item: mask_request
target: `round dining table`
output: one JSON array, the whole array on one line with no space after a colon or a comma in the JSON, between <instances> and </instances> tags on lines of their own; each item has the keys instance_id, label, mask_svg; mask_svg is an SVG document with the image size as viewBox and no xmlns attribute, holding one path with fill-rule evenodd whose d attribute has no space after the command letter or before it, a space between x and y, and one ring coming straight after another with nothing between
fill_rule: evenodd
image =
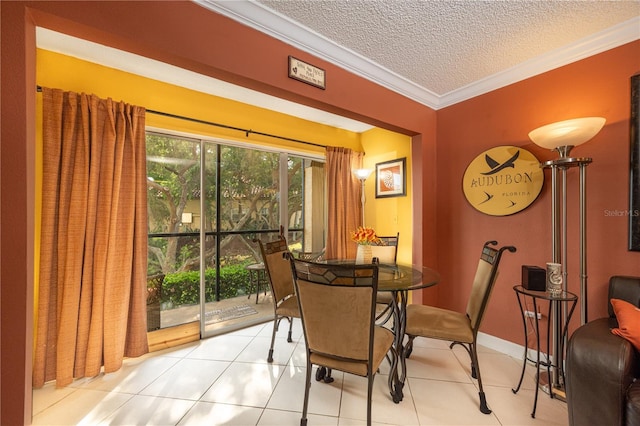
<instances>
[{"instance_id":1,"label":"round dining table","mask_svg":"<svg viewBox=\"0 0 640 426\"><path fill-rule=\"evenodd\" d=\"M378 263L378 291L391 292L392 310L393 323L390 329L394 334L394 346L397 356L392 359L389 377L389 387L392 398L395 403L399 403L404 398L403 390L406 377L406 353L404 345L404 338L406 327L406 310L410 291L426 288L436 285L440 280L440 274L431 268L423 266L399 264L384 264ZM325 260L326 263L353 264L356 260Z\"/></svg>"},{"instance_id":2,"label":"round dining table","mask_svg":"<svg viewBox=\"0 0 640 426\"><path fill-rule=\"evenodd\" d=\"M392 309L393 325L391 329L394 333L394 347L397 353L396 365L392 362L389 378L389 387L392 398L395 403L399 403L404 398L403 390L406 377L406 351L404 345L404 338L406 327L406 309L408 302L409 291L426 288L436 285L440 280L440 274L431 268L421 266L397 264L379 264L378 279L378 291L387 291L392 293Z\"/></svg>"}]
</instances>

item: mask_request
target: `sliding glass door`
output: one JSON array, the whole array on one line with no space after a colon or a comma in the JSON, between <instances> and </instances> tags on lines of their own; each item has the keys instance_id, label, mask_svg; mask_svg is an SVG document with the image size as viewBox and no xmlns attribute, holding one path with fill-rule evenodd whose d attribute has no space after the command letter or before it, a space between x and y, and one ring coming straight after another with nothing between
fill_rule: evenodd
<instances>
[{"instance_id":1,"label":"sliding glass door","mask_svg":"<svg viewBox=\"0 0 640 426\"><path fill-rule=\"evenodd\" d=\"M214 334L222 329L234 328L271 319L273 314L272 302L263 269L258 266L262 261L256 239L269 240L276 238L281 224L288 229L287 237L292 250L310 251L315 247L319 250L323 247L324 211L324 184L323 163L286 154L230 145L209 141L149 133L147 138L149 225L149 278L148 313L149 331L199 321L202 337Z\"/></svg>"}]
</instances>

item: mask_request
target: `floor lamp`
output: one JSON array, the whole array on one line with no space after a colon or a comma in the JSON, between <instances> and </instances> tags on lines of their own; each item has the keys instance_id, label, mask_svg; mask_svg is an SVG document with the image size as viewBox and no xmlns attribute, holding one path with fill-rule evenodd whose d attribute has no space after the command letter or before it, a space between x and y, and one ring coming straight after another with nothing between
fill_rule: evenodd
<instances>
[{"instance_id":1,"label":"floor lamp","mask_svg":"<svg viewBox=\"0 0 640 426\"><path fill-rule=\"evenodd\" d=\"M361 226L364 227L365 225L365 182L367 178L371 175L372 171L371 169L358 169L354 170L354 175L360 180L361 184L361 201L362 217L362 221Z\"/></svg>"},{"instance_id":2,"label":"floor lamp","mask_svg":"<svg viewBox=\"0 0 640 426\"><path fill-rule=\"evenodd\" d=\"M600 117L586 117L559 122L543 126L530 132L529 137L536 145L559 152L559 158L541 163L541 167L551 169L552 203L552 243L553 263L561 264L562 272L562 290L567 291L567 173L568 169L579 167L579 233L580 301L581 323L587 322L586 219L586 167L592 162L591 158L581 158L570 157L571 150L576 146L583 144L592 138L601 130L606 120ZM556 366L563 366L564 354L560 352L563 345L562 325L567 315L557 303L556 308L552 313L552 349L553 359ZM563 389L563 385L559 367L554 367L550 392L554 389Z\"/></svg>"}]
</instances>

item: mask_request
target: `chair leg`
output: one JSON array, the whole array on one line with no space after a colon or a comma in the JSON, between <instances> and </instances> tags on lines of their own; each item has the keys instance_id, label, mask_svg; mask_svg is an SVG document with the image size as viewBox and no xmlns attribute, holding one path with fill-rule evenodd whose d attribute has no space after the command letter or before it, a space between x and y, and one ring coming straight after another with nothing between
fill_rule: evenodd
<instances>
[{"instance_id":1,"label":"chair leg","mask_svg":"<svg viewBox=\"0 0 640 426\"><path fill-rule=\"evenodd\" d=\"M493 411L489 409L486 401L486 397L483 389L477 353L477 347L475 342L467 344L462 342L457 341L450 343L450 349L457 344L461 345L466 350L469 355L471 362L471 377L478 380L479 393L480 405L480 411L485 414L489 414Z\"/></svg>"},{"instance_id":2,"label":"chair leg","mask_svg":"<svg viewBox=\"0 0 640 426\"><path fill-rule=\"evenodd\" d=\"M318 366L315 377L316 381L323 381L326 383L332 383L335 379L331 376L332 370L323 366Z\"/></svg>"},{"instance_id":3,"label":"chair leg","mask_svg":"<svg viewBox=\"0 0 640 426\"><path fill-rule=\"evenodd\" d=\"M306 374L305 391L302 416L300 423L300 426L307 426L307 415L309 395L311 383L311 375L312 365L309 361L309 355L307 352L307 365Z\"/></svg>"},{"instance_id":4,"label":"chair leg","mask_svg":"<svg viewBox=\"0 0 640 426\"><path fill-rule=\"evenodd\" d=\"M290 343L292 342L292 332L293 318L287 317L286 317L289 322L289 328L287 341Z\"/></svg>"},{"instance_id":5,"label":"chair leg","mask_svg":"<svg viewBox=\"0 0 640 426\"><path fill-rule=\"evenodd\" d=\"M489 414L493 411L487 406L486 397L483 389L481 375L478 361L477 348L475 342L470 344L472 357L472 364L475 365L475 369L477 377L479 390L480 407L480 411L485 414Z\"/></svg>"},{"instance_id":6,"label":"chair leg","mask_svg":"<svg viewBox=\"0 0 640 426\"><path fill-rule=\"evenodd\" d=\"M267 360L270 363L274 362L273 361L273 355L275 339L276 333L278 329L279 323L281 319L277 315L274 319L274 323L273 328L271 342Z\"/></svg>"},{"instance_id":7,"label":"chair leg","mask_svg":"<svg viewBox=\"0 0 640 426\"><path fill-rule=\"evenodd\" d=\"M452 349L456 344L462 346L467 352L469 356L471 363L470 367L471 369L471 374L472 378L477 379L477 371L476 365L477 365L474 361L474 360L471 349L471 344L468 345L464 343L457 341L450 343L450 349Z\"/></svg>"},{"instance_id":8,"label":"chair leg","mask_svg":"<svg viewBox=\"0 0 640 426\"><path fill-rule=\"evenodd\" d=\"M404 349L404 359L408 359L412 352L413 348L413 342L416 337L416 336L407 335L408 339Z\"/></svg>"},{"instance_id":9,"label":"chair leg","mask_svg":"<svg viewBox=\"0 0 640 426\"><path fill-rule=\"evenodd\" d=\"M373 383L374 377L373 373L369 373L368 378L368 387L367 408L367 426L371 425L372 418L371 420L372 403Z\"/></svg>"},{"instance_id":10,"label":"chair leg","mask_svg":"<svg viewBox=\"0 0 640 426\"><path fill-rule=\"evenodd\" d=\"M383 325L387 323L391 318L393 314L393 312L392 308L393 308L392 304L386 304L383 310L378 314L377 315L375 319L377 325Z\"/></svg>"}]
</instances>

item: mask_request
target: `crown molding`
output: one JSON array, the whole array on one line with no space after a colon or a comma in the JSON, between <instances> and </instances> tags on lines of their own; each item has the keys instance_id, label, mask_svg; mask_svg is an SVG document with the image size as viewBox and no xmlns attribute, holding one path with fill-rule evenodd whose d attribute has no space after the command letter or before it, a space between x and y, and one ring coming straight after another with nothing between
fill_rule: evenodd
<instances>
[{"instance_id":1,"label":"crown molding","mask_svg":"<svg viewBox=\"0 0 640 426\"><path fill-rule=\"evenodd\" d=\"M634 18L568 45L522 63L515 66L442 95L437 94L408 80L353 51L344 47L280 14L252 1L235 1L193 0L198 4L210 10L223 15L331 63L435 110L455 104L523 80L636 40L640 38L640 17Z\"/></svg>"},{"instance_id":2,"label":"crown molding","mask_svg":"<svg viewBox=\"0 0 640 426\"><path fill-rule=\"evenodd\" d=\"M532 77L586 58L636 40L640 38L640 16L624 22L560 48L524 62L515 66L445 94L440 99L439 108L443 108Z\"/></svg>"},{"instance_id":3,"label":"crown molding","mask_svg":"<svg viewBox=\"0 0 640 426\"><path fill-rule=\"evenodd\" d=\"M412 82L405 78L361 55L332 41L308 28L303 26L287 17L252 1L233 1L193 0L198 4L210 10L223 15L301 50L334 64L346 70L427 106L432 108L439 103L439 96L433 92Z\"/></svg>"}]
</instances>

